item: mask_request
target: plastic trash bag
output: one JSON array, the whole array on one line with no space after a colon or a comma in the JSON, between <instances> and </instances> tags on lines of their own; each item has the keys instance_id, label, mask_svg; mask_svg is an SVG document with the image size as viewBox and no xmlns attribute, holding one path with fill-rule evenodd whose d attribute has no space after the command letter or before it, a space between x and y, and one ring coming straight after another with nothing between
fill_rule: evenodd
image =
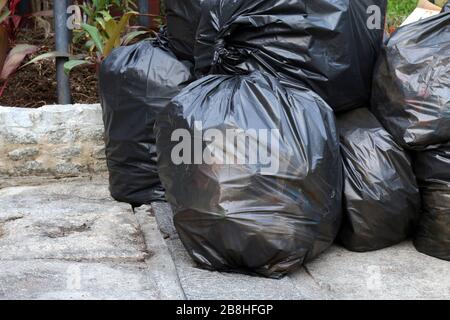
<instances>
[{"instance_id":1,"label":"plastic trash bag","mask_svg":"<svg viewBox=\"0 0 450 320\"><path fill-rule=\"evenodd\" d=\"M449 12L450 12L450 1L448 1L444 6L442 9L442 13Z\"/></svg>"},{"instance_id":2,"label":"plastic trash bag","mask_svg":"<svg viewBox=\"0 0 450 320\"><path fill-rule=\"evenodd\" d=\"M399 243L411 236L417 223L420 211L420 195L410 159L403 149L395 142L392 137L381 125L375 117L367 108L361 108L338 116L337 123L340 134L341 150L344 166L345 187L344 192L344 216L339 238L340 242L349 250L361 252L382 249Z\"/></svg>"},{"instance_id":3,"label":"plastic trash bag","mask_svg":"<svg viewBox=\"0 0 450 320\"><path fill-rule=\"evenodd\" d=\"M400 28L393 34L388 43L381 53L374 79L372 110L377 117L398 143L409 149L421 150L450 140L450 13L443 13Z\"/></svg>"},{"instance_id":4,"label":"plastic trash bag","mask_svg":"<svg viewBox=\"0 0 450 320\"><path fill-rule=\"evenodd\" d=\"M423 212L415 238L414 243L418 251L441 259L450 261L450 142L440 148L421 152L416 154L415 161L415 168L422 194Z\"/></svg>"},{"instance_id":5,"label":"plastic trash bag","mask_svg":"<svg viewBox=\"0 0 450 320\"><path fill-rule=\"evenodd\" d=\"M356 108L369 102L372 83L373 69L382 45L384 30L384 18L386 10L386 0L316 0L312 1L300 0L247 0L225 1L205 1L197 33L197 41L195 49L196 69L200 74L211 73L224 73L235 74L240 72L258 69L279 77L296 81L300 80L325 99L328 104L338 111Z\"/></svg>"},{"instance_id":6,"label":"plastic trash bag","mask_svg":"<svg viewBox=\"0 0 450 320\"><path fill-rule=\"evenodd\" d=\"M185 61L180 61L168 50L161 39L153 41L145 41L131 46L117 48L105 60L101 66L99 78L100 93L104 120L107 163L110 175L110 190L112 195L116 200L129 203L136 206L164 199L164 192L157 174L155 138L153 128L156 116L185 85L192 80L192 64Z\"/></svg>"},{"instance_id":7,"label":"plastic trash bag","mask_svg":"<svg viewBox=\"0 0 450 320\"><path fill-rule=\"evenodd\" d=\"M170 45L170 47L179 58L187 59L193 61L194 59L194 51L196 32L199 21L201 10L201 6L202 2L211 0L165 0L167 28L167 35Z\"/></svg>"},{"instance_id":8,"label":"plastic trash bag","mask_svg":"<svg viewBox=\"0 0 450 320\"><path fill-rule=\"evenodd\" d=\"M318 255L330 246L336 237L340 224L343 181L339 144L333 112L319 96L300 86L285 87L275 78L257 72L243 76L207 76L195 82L181 92L159 116L155 127L157 134L158 164L161 179L166 189L166 196L174 211L174 222L181 239L192 258L202 267L213 270L240 272L278 278ZM178 146L185 141L189 143L181 150ZM177 154L183 154L184 160L180 161Z\"/></svg>"}]
</instances>

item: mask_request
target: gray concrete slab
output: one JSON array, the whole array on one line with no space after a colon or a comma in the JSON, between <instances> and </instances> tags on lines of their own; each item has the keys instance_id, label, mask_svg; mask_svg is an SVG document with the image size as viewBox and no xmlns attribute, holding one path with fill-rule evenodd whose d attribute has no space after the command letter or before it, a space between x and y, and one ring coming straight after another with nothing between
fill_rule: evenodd
<instances>
[{"instance_id":1,"label":"gray concrete slab","mask_svg":"<svg viewBox=\"0 0 450 320\"><path fill-rule=\"evenodd\" d=\"M190 299L323 299L450 299L450 263L424 255L416 251L411 242L406 242L396 246L375 252L363 253L354 253L337 246L331 248L317 259L294 273L281 280L274 280L213 272L198 269L184 249L177 235L172 222L172 212L167 204L156 203L152 205L162 233L165 237L175 262L186 297Z\"/></svg>"},{"instance_id":2,"label":"gray concrete slab","mask_svg":"<svg viewBox=\"0 0 450 320\"><path fill-rule=\"evenodd\" d=\"M89 181L67 183L56 183L42 186L5 188L0 190L0 260L59 259L77 261L108 259L116 259L132 261L143 261L152 253L147 252L142 234L138 222L129 205L117 203L109 198L107 186L103 182Z\"/></svg>"},{"instance_id":3,"label":"gray concrete slab","mask_svg":"<svg viewBox=\"0 0 450 320\"><path fill-rule=\"evenodd\" d=\"M295 273L290 277L297 286L302 289L305 295L314 297L321 295L330 299L450 299L450 263L417 252L410 241L386 249L367 253L360 253L350 252L341 247L334 246L324 254L306 266L307 271L317 285L306 290L302 286L304 275L302 271Z\"/></svg>"},{"instance_id":4,"label":"gray concrete slab","mask_svg":"<svg viewBox=\"0 0 450 320\"><path fill-rule=\"evenodd\" d=\"M34 261L0 261L0 299L29 299L56 300L77 299L88 300L92 299L109 300L127 299L138 300L153 300L162 298L155 282L148 276L146 265L142 263L85 263L58 261L32 260Z\"/></svg>"},{"instance_id":5,"label":"gray concrete slab","mask_svg":"<svg viewBox=\"0 0 450 320\"><path fill-rule=\"evenodd\" d=\"M168 247L160 232L153 212L151 206L144 206L135 210L135 213L141 227L148 250L152 252L152 255L150 259L146 259L148 273L153 280L154 278L160 294L162 299L177 300L186 299L185 294L180 282L175 265L170 254Z\"/></svg>"},{"instance_id":6,"label":"gray concrete slab","mask_svg":"<svg viewBox=\"0 0 450 320\"><path fill-rule=\"evenodd\" d=\"M35 186L12 187L0 189L0 299L184 299L183 292L179 284L174 265L166 245L151 213L139 210L135 213L129 205L118 203L110 198L106 179L84 180L74 179Z\"/></svg>"},{"instance_id":7,"label":"gray concrete slab","mask_svg":"<svg viewBox=\"0 0 450 320\"><path fill-rule=\"evenodd\" d=\"M106 179L79 180L75 179L29 186L19 186L0 189L0 299L255 299L450 299L450 263L418 253L409 241L388 249L367 253L353 253L335 246L306 266L281 280L274 280L237 274L213 272L199 269L188 255L181 242L172 223L172 213L168 204L158 203L133 210L128 205L115 202L109 196Z\"/></svg>"}]
</instances>

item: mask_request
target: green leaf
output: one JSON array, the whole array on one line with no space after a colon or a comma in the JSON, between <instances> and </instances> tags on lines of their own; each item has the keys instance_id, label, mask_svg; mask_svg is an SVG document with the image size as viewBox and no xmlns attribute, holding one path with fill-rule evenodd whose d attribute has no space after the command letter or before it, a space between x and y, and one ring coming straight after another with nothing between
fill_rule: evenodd
<instances>
[{"instance_id":1,"label":"green leaf","mask_svg":"<svg viewBox=\"0 0 450 320\"><path fill-rule=\"evenodd\" d=\"M9 53L5 60L3 68L1 72L0 79L6 80L9 76L17 70L27 55L35 53L39 48L36 46L24 44L20 44L13 48Z\"/></svg>"},{"instance_id":2,"label":"green leaf","mask_svg":"<svg viewBox=\"0 0 450 320\"><path fill-rule=\"evenodd\" d=\"M103 28L101 29L105 29L106 28L105 24L105 20L102 18L98 17L95 19L98 24Z\"/></svg>"},{"instance_id":3,"label":"green leaf","mask_svg":"<svg viewBox=\"0 0 450 320\"><path fill-rule=\"evenodd\" d=\"M125 36L124 36L122 40L122 44L126 46L127 45L137 37L141 36L142 35L150 33L150 31L134 31L129 33Z\"/></svg>"},{"instance_id":4,"label":"green leaf","mask_svg":"<svg viewBox=\"0 0 450 320\"><path fill-rule=\"evenodd\" d=\"M75 44L77 44L81 42L81 41L85 42L86 38L86 32L84 30L80 29L76 29L74 30L73 31L73 37L72 42Z\"/></svg>"},{"instance_id":5,"label":"green leaf","mask_svg":"<svg viewBox=\"0 0 450 320\"><path fill-rule=\"evenodd\" d=\"M10 11L7 7L4 11L0 12L0 23L4 22L10 15L11 12Z\"/></svg>"},{"instance_id":6,"label":"green leaf","mask_svg":"<svg viewBox=\"0 0 450 320\"><path fill-rule=\"evenodd\" d=\"M132 8L135 8L136 10L137 6L136 4L135 1L131 0L130 0L128 2L128 6Z\"/></svg>"},{"instance_id":7,"label":"green leaf","mask_svg":"<svg viewBox=\"0 0 450 320\"><path fill-rule=\"evenodd\" d=\"M84 13L89 16L91 16L91 11L89 7L85 4L81 4L80 7L82 9L83 13Z\"/></svg>"},{"instance_id":8,"label":"green leaf","mask_svg":"<svg viewBox=\"0 0 450 320\"><path fill-rule=\"evenodd\" d=\"M94 0L92 1L94 6L96 9L100 9L101 8L103 3L104 3L104 1L98 0Z\"/></svg>"},{"instance_id":9,"label":"green leaf","mask_svg":"<svg viewBox=\"0 0 450 320\"><path fill-rule=\"evenodd\" d=\"M109 55L113 49L120 38L120 37L122 33L126 28L131 17L136 15L139 13L135 12L128 12L123 15L121 19L112 33L110 37L106 43L104 49L104 51L102 52L105 57Z\"/></svg>"},{"instance_id":10,"label":"green leaf","mask_svg":"<svg viewBox=\"0 0 450 320\"><path fill-rule=\"evenodd\" d=\"M113 19L113 18L110 13L111 12L105 11L101 11L100 14L104 17L102 18L106 21L110 21L109 20Z\"/></svg>"},{"instance_id":11,"label":"green leaf","mask_svg":"<svg viewBox=\"0 0 450 320\"><path fill-rule=\"evenodd\" d=\"M96 47L99 52L103 54L104 49L102 37L98 29L90 25L86 24L82 24L82 28L86 31L94 42Z\"/></svg>"},{"instance_id":12,"label":"green leaf","mask_svg":"<svg viewBox=\"0 0 450 320\"><path fill-rule=\"evenodd\" d=\"M68 60L64 65L64 72L68 75L72 70L74 68L79 66L89 64L93 64L89 61L85 60Z\"/></svg>"},{"instance_id":13,"label":"green leaf","mask_svg":"<svg viewBox=\"0 0 450 320\"><path fill-rule=\"evenodd\" d=\"M88 40L85 44L85 48L90 51L91 51L94 46L95 48L95 45L93 41L92 40Z\"/></svg>"},{"instance_id":14,"label":"green leaf","mask_svg":"<svg viewBox=\"0 0 450 320\"><path fill-rule=\"evenodd\" d=\"M46 53L37 56L25 64L20 67L20 69L25 67L31 64L33 64L39 61L49 59L58 58L63 57L70 58L70 54L62 52L54 51Z\"/></svg>"},{"instance_id":15,"label":"green leaf","mask_svg":"<svg viewBox=\"0 0 450 320\"><path fill-rule=\"evenodd\" d=\"M108 39L112 37L115 29L117 26L117 22L113 19L106 21L106 25L105 32L107 33L108 37Z\"/></svg>"}]
</instances>

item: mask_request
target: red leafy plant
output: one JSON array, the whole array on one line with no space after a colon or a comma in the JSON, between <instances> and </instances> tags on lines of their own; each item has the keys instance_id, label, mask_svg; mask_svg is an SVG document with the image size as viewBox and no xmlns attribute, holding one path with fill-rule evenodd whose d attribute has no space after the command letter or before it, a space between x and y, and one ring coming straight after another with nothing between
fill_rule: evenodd
<instances>
[{"instance_id":1,"label":"red leafy plant","mask_svg":"<svg viewBox=\"0 0 450 320\"><path fill-rule=\"evenodd\" d=\"M17 7L21 0L0 0L0 81L3 82L0 88L0 97L2 96L8 81L8 79L20 66L28 55L35 53L40 49L36 46L25 44L16 44L16 37L21 27L24 18L16 14Z\"/></svg>"}]
</instances>

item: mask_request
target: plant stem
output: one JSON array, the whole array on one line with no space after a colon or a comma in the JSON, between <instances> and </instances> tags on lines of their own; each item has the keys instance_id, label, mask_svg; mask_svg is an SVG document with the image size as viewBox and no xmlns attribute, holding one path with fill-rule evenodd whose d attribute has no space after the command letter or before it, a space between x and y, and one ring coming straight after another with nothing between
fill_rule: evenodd
<instances>
[{"instance_id":1,"label":"plant stem","mask_svg":"<svg viewBox=\"0 0 450 320\"><path fill-rule=\"evenodd\" d=\"M8 79L6 79L0 90L0 97L2 97L5 89L7 85L8 81Z\"/></svg>"}]
</instances>

